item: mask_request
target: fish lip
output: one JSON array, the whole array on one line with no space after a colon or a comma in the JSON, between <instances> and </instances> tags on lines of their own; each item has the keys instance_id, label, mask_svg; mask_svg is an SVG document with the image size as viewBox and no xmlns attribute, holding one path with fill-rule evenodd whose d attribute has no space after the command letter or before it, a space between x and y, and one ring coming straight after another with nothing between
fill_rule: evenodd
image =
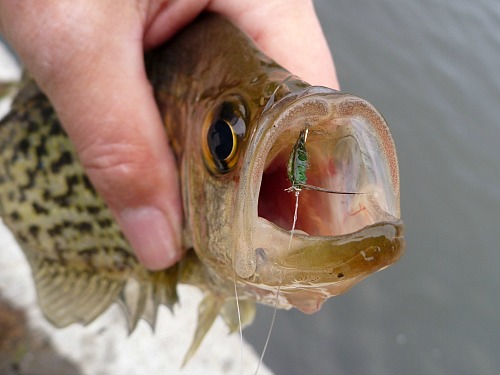
<instances>
[{"instance_id":1,"label":"fish lip","mask_svg":"<svg viewBox=\"0 0 500 375\"><path fill-rule=\"evenodd\" d=\"M281 308L294 307L303 312L309 314L319 310L326 299L343 293L368 276L393 264L403 255L405 246L403 224L401 219L389 222L381 222L367 226L355 232L327 238L300 234L294 235L296 240L294 246L284 257L279 252L260 249L256 251L257 256L256 269L253 275L245 281L252 287L261 302L273 306L277 304ZM289 236L280 229L266 232L274 235L281 234L286 242ZM262 218L262 223L273 224Z\"/></svg>"},{"instance_id":2,"label":"fish lip","mask_svg":"<svg viewBox=\"0 0 500 375\"><path fill-rule=\"evenodd\" d=\"M287 95L264 111L260 119L256 130L249 141L249 147L244 155L240 175L240 184L237 193L235 223L238 228L242 228L235 240L236 246L233 255L233 265L239 277L248 278L255 274L257 267L257 262L255 251L259 242L258 237L261 233L258 227L265 219L258 215L258 203L263 174L266 167L266 161L273 145L284 133L298 127L294 122L298 118L306 118L310 123L332 121L338 116L365 117L372 128L367 130L381 133L382 144L381 148L388 163L383 167L388 170L389 188L389 196L388 201L393 202L391 207L386 209L387 213L384 221L390 222L399 227L399 179L397 161L394 151L394 145L385 122L379 113L367 102L354 96L323 87L312 86L300 91ZM337 235L330 236L320 236L320 240L327 241L339 239ZM283 233L288 233L285 229L276 226L275 231ZM307 236L310 242L317 236ZM304 113L296 115L299 110Z\"/></svg>"}]
</instances>

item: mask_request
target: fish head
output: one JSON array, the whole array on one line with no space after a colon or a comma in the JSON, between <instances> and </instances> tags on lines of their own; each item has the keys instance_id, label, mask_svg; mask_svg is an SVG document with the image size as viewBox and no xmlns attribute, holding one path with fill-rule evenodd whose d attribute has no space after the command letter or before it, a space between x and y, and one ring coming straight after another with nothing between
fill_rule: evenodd
<instances>
[{"instance_id":1,"label":"fish head","mask_svg":"<svg viewBox=\"0 0 500 375\"><path fill-rule=\"evenodd\" d=\"M186 169L186 174L197 178L188 183L192 201L204 202L195 215L190 215L196 252L219 274L236 281L263 303L273 304L279 287L279 306L285 308L294 307L308 313L318 310L326 299L342 293L367 276L392 264L400 257L404 249L403 228L400 216L398 164L394 144L385 121L372 105L362 99L327 88L310 86L290 90L291 83L282 83L256 116L248 99L237 95L228 95L210 110L201 132L201 156L203 161L193 175L194 163ZM291 184L287 177L287 161L299 134L308 128L307 148L309 159L307 172L308 184L339 192L335 194L305 190L300 191L295 229L292 234L296 201L295 194L285 191ZM352 191L358 194L341 194Z\"/></svg>"},{"instance_id":2,"label":"fish head","mask_svg":"<svg viewBox=\"0 0 500 375\"><path fill-rule=\"evenodd\" d=\"M363 99L325 87L312 86L293 75L260 51L249 38L229 23L217 17L206 17L150 56L148 72L166 128L168 137L177 159L182 191L187 246L191 246L210 276L207 284L213 284L216 294L234 295L233 282L237 284L239 296L273 305L278 294L280 307L296 307L305 312L316 311L326 298L342 293L368 275L392 264L400 257L404 249L403 226L400 217L398 165L394 143L385 120L373 106ZM294 193L285 191L291 184L286 173L289 157L303 130L307 128L307 183L325 189L359 194L333 194L303 190L299 193L296 225L292 235L296 197ZM203 59L195 58L203 51Z\"/></svg>"},{"instance_id":3,"label":"fish head","mask_svg":"<svg viewBox=\"0 0 500 375\"><path fill-rule=\"evenodd\" d=\"M394 144L385 121L375 108L363 99L323 87L309 87L300 91L288 94L262 114L259 126L244 157L241 173L242 178L235 206L237 210L235 221L237 227L242 228L236 243L233 261L234 268L239 277L248 279L255 285L267 285L263 289L274 290L280 285L283 305L293 306L305 312L313 312L319 309L324 300L345 291L368 275L392 264L400 257L404 248L402 223L400 217L398 164ZM286 164L294 143L304 128L308 128L307 147L309 158L307 174L309 184L341 193L333 195L318 191L302 190L299 195L294 232L290 233L294 220L296 195L284 190L291 185L286 176ZM340 192L355 192L359 194L344 194Z\"/></svg>"}]
</instances>

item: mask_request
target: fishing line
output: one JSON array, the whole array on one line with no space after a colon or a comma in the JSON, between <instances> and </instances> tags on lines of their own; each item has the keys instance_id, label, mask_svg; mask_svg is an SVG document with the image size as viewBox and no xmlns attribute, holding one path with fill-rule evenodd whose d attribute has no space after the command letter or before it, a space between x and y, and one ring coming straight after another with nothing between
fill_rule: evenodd
<instances>
[{"instance_id":1,"label":"fishing line","mask_svg":"<svg viewBox=\"0 0 500 375\"><path fill-rule=\"evenodd\" d=\"M264 356L268 346L276 318L277 308L281 286L281 280L278 286L275 301L273 314L270 326L266 340L260 357L258 365L254 374L257 375L263 361ZM294 76L288 76L277 86L267 102L265 107L263 111L265 111L273 105L275 100L275 96L281 86ZM292 238L297 218L299 190L295 190L296 201L295 206L295 210L291 233L290 234L290 238L288 246L289 251L291 247ZM307 132L306 137L307 139Z\"/></svg>"},{"instance_id":2,"label":"fishing line","mask_svg":"<svg viewBox=\"0 0 500 375\"><path fill-rule=\"evenodd\" d=\"M300 190L296 190L295 193L295 205L293 221L292 228L290 233L290 237L288 247L288 254L290 251L293 237L293 233L294 233L298 215L298 207Z\"/></svg>"},{"instance_id":3,"label":"fishing line","mask_svg":"<svg viewBox=\"0 0 500 375\"><path fill-rule=\"evenodd\" d=\"M281 285L282 284L278 285L273 314L270 326L268 333L263 350L262 351L260 359L254 375L258 375L258 372L262 363L263 363L263 359L269 343L271 335L274 325L276 317L277 307L279 296Z\"/></svg>"},{"instance_id":4,"label":"fishing line","mask_svg":"<svg viewBox=\"0 0 500 375\"><path fill-rule=\"evenodd\" d=\"M275 97L279 89L288 81L293 78L297 78L297 77L293 75L289 75L277 85L275 89L269 98L263 110L263 113L269 109L275 102Z\"/></svg>"},{"instance_id":5,"label":"fishing line","mask_svg":"<svg viewBox=\"0 0 500 375\"><path fill-rule=\"evenodd\" d=\"M256 370L254 375L257 375L261 365L263 363L263 359L268 346L276 318L277 308L281 286L281 279L278 286L275 301L273 314L270 326L264 347L262 351L260 359ZM298 215L298 211L299 199L300 190L295 190L295 205L293 221L292 226L290 233L290 237L288 247L288 254L291 248L293 236L295 229L296 224Z\"/></svg>"},{"instance_id":6,"label":"fishing line","mask_svg":"<svg viewBox=\"0 0 500 375\"><path fill-rule=\"evenodd\" d=\"M243 373L243 338L242 329L241 314L238 295L236 279L236 273L233 269L233 280L235 295L237 311L239 328L240 340L240 375L244 374Z\"/></svg>"}]
</instances>

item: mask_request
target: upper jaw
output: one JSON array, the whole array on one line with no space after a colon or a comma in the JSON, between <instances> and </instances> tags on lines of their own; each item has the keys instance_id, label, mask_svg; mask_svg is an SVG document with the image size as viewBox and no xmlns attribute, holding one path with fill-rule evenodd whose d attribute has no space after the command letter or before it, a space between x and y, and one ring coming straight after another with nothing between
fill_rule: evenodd
<instances>
[{"instance_id":1,"label":"upper jaw","mask_svg":"<svg viewBox=\"0 0 500 375\"><path fill-rule=\"evenodd\" d=\"M250 281L273 285L310 287L317 284L340 283L338 274L345 289L365 275L385 267L398 259L403 250L402 223L399 219L399 179L394 145L384 120L370 104L359 98L321 87L310 87L301 92L290 94L276 103L263 115L244 155L236 204L235 224L238 228L233 263L237 275ZM309 155L308 183L332 190L361 193L356 195L331 194L301 190L296 227L299 231L290 238L295 202L294 195L283 190L291 185L286 176L286 160L301 130L306 127L310 130L306 145ZM375 248L379 249L371 256L366 253Z\"/></svg>"}]
</instances>

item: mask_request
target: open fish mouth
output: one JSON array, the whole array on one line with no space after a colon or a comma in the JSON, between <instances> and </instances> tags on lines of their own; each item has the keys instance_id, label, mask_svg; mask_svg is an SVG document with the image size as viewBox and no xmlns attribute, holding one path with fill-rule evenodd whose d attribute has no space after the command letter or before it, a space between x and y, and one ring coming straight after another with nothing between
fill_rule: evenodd
<instances>
[{"instance_id":1,"label":"open fish mouth","mask_svg":"<svg viewBox=\"0 0 500 375\"><path fill-rule=\"evenodd\" d=\"M395 262L403 251L402 224L400 220L398 168L394 145L385 121L369 103L351 95L320 87L311 87L297 94L290 94L273 105L263 116L262 121L246 153L241 173L240 202L237 221L243 229L238 243L240 251L234 253L234 265L238 276L271 285L302 287L313 287L318 284L345 283L338 292L330 290L330 295L337 294L364 277ZM339 192L335 194L305 190L300 191L296 225L292 238L290 234L293 225L296 199L295 194L285 191L291 184L287 177L287 161L301 131L307 127L308 133L306 145L309 158L307 173L307 184ZM244 241L251 246L245 248Z\"/></svg>"},{"instance_id":2,"label":"open fish mouth","mask_svg":"<svg viewBox=\"0 0 500 375\"><path fill-rule=\"evenodd\" d=\"M389 180L384 176L385 168L378 160L379 155L366 144L364 123L355 119L342 119L308 126L307 151L309 158L309 166L307 170L308 184L337 192L329 193L304 189L300 191L300 206L294 230L313 236L336 236L353 232L380 221L390 221L399 215L396 198L388 185ZM303 125L298 124L298 129L291 129L281 134L271 149L267 157L262 177L258 203L258 216L285 230L291 230L295 211L296 195L285 193L292 183L287 179L286 167L294 140L298 138L300 129Z\"/></svg>"}]
</instances>

